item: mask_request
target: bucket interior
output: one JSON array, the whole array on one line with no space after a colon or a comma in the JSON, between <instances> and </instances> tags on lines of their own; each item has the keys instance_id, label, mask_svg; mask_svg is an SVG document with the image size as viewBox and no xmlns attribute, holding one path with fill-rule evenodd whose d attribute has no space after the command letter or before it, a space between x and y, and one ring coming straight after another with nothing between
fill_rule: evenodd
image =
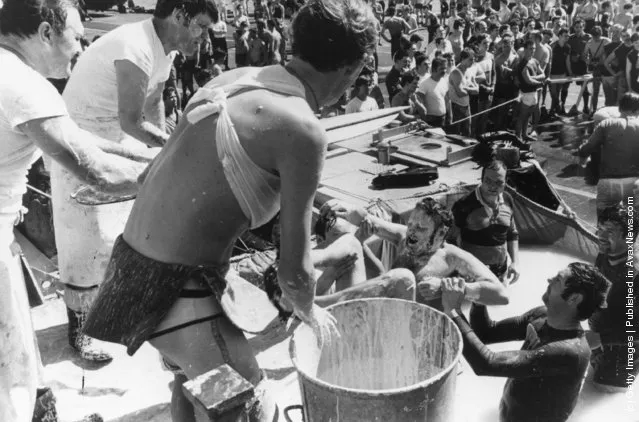
<instances>
[{"instance_id":1,"label":"bucket interior","mask_svg":"<svg viewBox=\"0 0 639 422\"><path fill-rule=\"evenodd\" d=\"M331 313L335 316L341 337L319 350L311 330L304 326L299 328L293 339L293 360L298 370L305 375L337 387L361 390L384 390L404 388L426 381L442 373L457 361L461 350L461 335L452 321L443 314L423 305L408 301L389 299L369 299L341 303L330 308Z\"/></svg>"}]
</instances>

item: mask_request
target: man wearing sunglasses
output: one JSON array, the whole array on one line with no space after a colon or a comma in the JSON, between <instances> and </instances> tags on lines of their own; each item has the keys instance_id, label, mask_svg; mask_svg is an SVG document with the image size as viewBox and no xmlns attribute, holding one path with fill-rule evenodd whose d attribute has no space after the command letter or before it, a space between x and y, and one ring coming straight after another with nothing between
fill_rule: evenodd
<instances>
[{"instance_id":1,"label":"man wearing sunglasses","mask_svg":"<svg viewBox=\"0 0 639 422\"><path fill-rule=\"evenodd\" d=\"M152 18L140 22L124 25L103 36L84 52L73 71L63 95L69 114L79 127L118 144L160 147L167 141L168 135L164 127L164 109L162 98L164 82L168 79L175 51L179 51L187 57L195 53L203 36L207 36L207 28L218 19L218 12L213 0L159 0ZM54 217L61 280L65 285L65 299L69 321L69 342L85 359L93 361L109 361L111 357L91 344L91 340L80 334L84 317L97 293L116 236L122 232L133 202L129 201L97 207L79 205L70 197L84 183L55 161L51 168Z\"/></svg>"}]
</instances>

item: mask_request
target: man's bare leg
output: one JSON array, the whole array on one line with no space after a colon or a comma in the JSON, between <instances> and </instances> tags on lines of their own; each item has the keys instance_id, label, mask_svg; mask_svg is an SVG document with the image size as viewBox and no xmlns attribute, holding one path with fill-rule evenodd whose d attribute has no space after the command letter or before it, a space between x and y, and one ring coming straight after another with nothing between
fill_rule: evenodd
<instances>
[{"instance_id":1,"label":"man's bare leg","mask_svg":"<svg viewBox=\"0 0 639 422\"><path fill-rule=\"evenodd\" d=\"M316 296L315 303L321 307L325 307L348 300L368 298L393 298L414 301L416 294L416 288L415 277L412 272L406 269L401 268L391 270L380 276L349 288L329 295L320 296Z\"/></svg>"},{"instance_id":2,"label":"man's bare leg","mask_svg":"<svg viewBox=\"0 0 639 422\"><path fill-rule=\"evenodd\" d=\"M316 268L325 269L329 272L331 267L337 270L346 258L350 257L355 260L353 265L345 271L335 271L336 276L335 281L337 292L349 288L366 280L366 271L363 253L361 244L353 234L345 234L329 244L322 245L311 251L311 257ZM326 288L318 286L318 293L326 292L330 286Z\"/></svg>"},{"instance_id":3,"label":"man's bare leg","mask_svg":"<svg viewBox=\"0 0 639 422\"><path fill-rule=\"evenodd\" d=\"M184 383L188 381L187 375L179 374L174 374L174 381L172 386L171 409L171 416L173 421L188 422L196 422L193 406L185 396L182 387Z\"/></svg>"}]
</instances>

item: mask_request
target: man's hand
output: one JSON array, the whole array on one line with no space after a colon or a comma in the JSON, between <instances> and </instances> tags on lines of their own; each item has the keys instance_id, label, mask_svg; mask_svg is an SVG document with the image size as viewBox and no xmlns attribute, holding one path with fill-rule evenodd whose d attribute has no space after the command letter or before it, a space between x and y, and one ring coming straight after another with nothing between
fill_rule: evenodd
<instances>
[{"instance_id":1,"label":"man's hand","mask_svg":"<svg viewBox=\"0 0 639 422\"><path fill-rule=\"evenodd\" d=\"M437 298L441 297L441 288L443 279L438 277L427 277L420 280L417 285L417 289L422 297L427 300L437 299Z\"/></svg>"},{"instance_id":2,"label":"man's hand","mask_svg":"<svg viewBox=\"0 0 639 422\"><path fill-rule=\"evenodd\" d=\"M96 187L101 191L106 193L123 194L135 194L138 190L138 179L147 167L147 163L130 160L110 153L108 162L109 167L104 169L101 173L102 177L98 182Z\"/></svg>"},{"instance_id":3,"label":"man's hand","mask_svg":"<svg viewBox=\"0 0 639 422\"><path fill-rule=\"evenodd\" d=\"M453 310L459 311L465 296L465 281L463 278L455 277L453 278L446 278L442 279L441 287L442 295L442 303L444 311L449 316Z\"/></svg>"},{"instance_id":4,"label":"man's hand","mask_svg":"<svg viewBox=\"0 0 639 422\"><path fill-rule=\"evenodd\" d=\"M362 221L357 232L357 237L360 241L364 241L372 236L377 234L378 230L376 226L368 214Z\"/></svg>"},{"instance_id":5,"label":"man's hand","mask_svg":"<svg viewBox=\"0 0 639 422\"><path fill-rule=\"evenodd\" d=\"M366 210L343 201L333 199L326 202L320 209L320 215L324 217L331 214L339 218L343 218L352 224L359 227L364 219L369 214Z\"/></svg>"},{"instance_id":6,"label":"man's hand","mask_svg":"<svg viewBox=\"0 0 639 422\"><path fill-rule=\"evenodd\" d=\"M518 268L518 264L513 262L509 267L506 272L505 277L505 285L507 288L510 284L514 284L519 279L520 275L519 269Z\"/></svg>"},{"instance_id":7,"label":"man's hand","mask_svg":"<svg viewBox=\"0 0 639 422\"><path fill-rule=\"evenodd\" d=\"M330 344L335 337L339 338L340 334L337 328L334 316L324 309L313 303L313 306L308 314L303 314L295 310L297 317L312 328L318 342L319 347L321 348L326 344Z\"/></svg>"}]
</instances>

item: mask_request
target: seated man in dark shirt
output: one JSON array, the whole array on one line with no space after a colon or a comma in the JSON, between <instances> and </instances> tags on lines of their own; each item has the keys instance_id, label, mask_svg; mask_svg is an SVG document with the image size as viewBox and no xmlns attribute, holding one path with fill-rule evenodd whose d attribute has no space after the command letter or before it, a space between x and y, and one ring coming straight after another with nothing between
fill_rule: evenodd
<instances>
[{"instance_id":1,"label":"seated man in dark shirt","mask_svg":"<svg viewBox=\"0 0 639 422\"><path fill-rule=\"evenodd\" d=\"M500 405L500 422L565 422L574 409L588 366L590 351L580 323L605 306L609 283L603 275L591 265L580 263L571 263L554 277L550 278L548 287L542 298L545 306L535 308L519 316L496 322L490 320L486 307L475 304L471 306L469 326L460 309L466 284L459 277L442 280L442 301L444 312L452 318L461 330L464 341L464 356L477 375L507 377ZM485 344L518 340L525 340L520 351L492 352Z\"/></svg>"},{"instance_id":2,"label":"seated man in dark shirt","mask_svg":"<svg viewBox=\"0 0 639 422\"><path fill-rule=\"evenodd\" d=\"M612 283L607 298L607 308L594 313L589 320L591 331L589 338L592 349L591 364L594 369L594 384L600 390L611 393L626 392L628 380L631 384L639 373L639 354L633 354L632 365L628 365L628 357L629 346L639 350L639 343L634 335L626 332L626 330L635 330L625 324L628 319L626 312L630 309L634 309L634 316L639 311L635 301L627 299L628 287L627 282L634 284L637 278L633 268L633 254L629 255L629 248L633 247L634 238L627 238L629 233L636 233L635 228L627 223L634 220L621 206L607 208L602 212L597 233L599 241L599 252L594 265Z\"/></svg>"},{"instance_id":3,"label":"seated man in dark shirt","mask_svg":"<svg viewBox=\"0 0 639 422\"><path fill-rule=\"evenodd\" d=\"M495 160L483 167L481 183L476 189L455 203L452 209L456 227L459 231L461 248L469 252L490 268L497 277L508 284L516 281L519 276L518 263L518 232L515 225L513 200L508 193L504 192L506 183L506 167L503 162Z\"/></svg>"}]
</instances>

